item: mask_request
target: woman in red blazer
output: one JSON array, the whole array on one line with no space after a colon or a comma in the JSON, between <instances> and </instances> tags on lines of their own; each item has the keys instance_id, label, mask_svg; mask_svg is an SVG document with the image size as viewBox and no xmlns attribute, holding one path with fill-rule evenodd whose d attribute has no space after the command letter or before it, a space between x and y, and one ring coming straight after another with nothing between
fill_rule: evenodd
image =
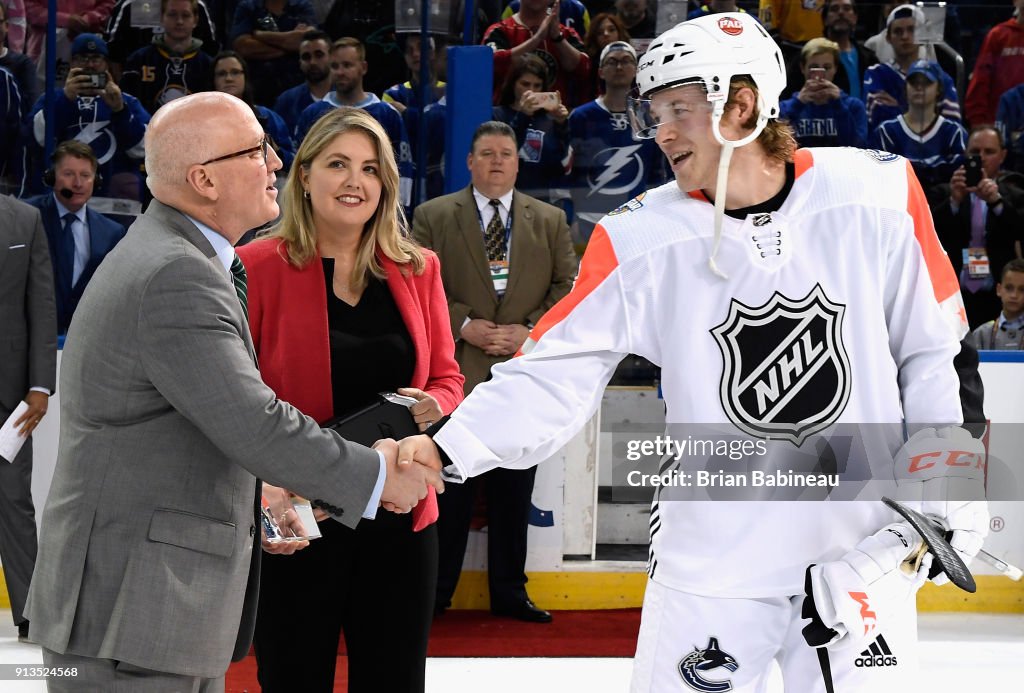
<instances>
[{"instance_id":1,"label":"woman in red blazer","mask_svg":"<svg viewBox=\"0 0 1024 693\"><path fill-rule=\"evenodd\" d=\"M360 109L337 109L316 122L299 148L284 191L283 218L270 235L237 250L247 270L250 325L263 378L276 394L319 422L357 411L375 400L377 392L392 390L419 400L410 408L421 429L453 410L463 397L463 378L454 359L454 344L436 256L407 239L399 200L398 173L390 140L377 121ZM264 556L255 643L259 682L265 692L332 692L340 633L344 632L349 664L349 691L422 692L437 570L436 499L432 491L410 514L398 515L379 509L375 519L363 519L354 531L332 521L320 522L322 537L292 556ZM265 484L264 494L275 506L283 502L285 491Z\"/></svg>"}]
</instances>

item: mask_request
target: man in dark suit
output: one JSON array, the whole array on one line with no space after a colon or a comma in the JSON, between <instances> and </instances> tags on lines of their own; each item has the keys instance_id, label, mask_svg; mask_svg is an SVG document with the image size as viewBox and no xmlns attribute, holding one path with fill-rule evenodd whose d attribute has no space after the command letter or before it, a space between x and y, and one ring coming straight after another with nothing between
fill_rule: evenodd
<instances>
[{"instance_id":1,"label":"man in dark suit","mask_svg":"<svg viewBox=\"0 0 1024 693\"><path fill-rule=\"evenodd\" d=\"M26 201L40 209L50 248L56 297L58 334L66 333L75 310L89 281L104 258L125 235L125 228L120 224L88 208L88 201L93 195L97 182L98 161L90 146L76 140L68 140L58 145L53 154L51 167L43 177L53 192L31 198Z\"/></svg>"},{"instance_id":2,"label":"man in dark suit","mask_svg":"<svg viewBox=\"0 0 1024 693\"><path fill-rule=\"evenodd\" d=\"M960 167L955 171L948 185L939 186L936 192L938 202L932 204L936 232L960 280L961 293L971 329L998 317L1002 306L994 288L1005 264L1020 255L1020 244L1024 236L1021 214L1024 209L1024 176L1000 169L1007 155L1000 133L992 125L983 125L973 129L967 140L967 157L979 156L981 161L981 178L977 185L968 186L965 167Z\"/></svg>"},{"instance_id":3,"label":"man in dark suit","mask_svg":"<svg viewBox=\"0 0 1024 693\"><path fill-rule=\"evenodd\" d=\"M540 317L571 290L578 264L563 211L514 190L519 163L515 135L509 125L491 120L476 129L467 161L473 183L464 190L423 203L416 209L412 231L417 241L438 253L456 346L456 358L465 377L465 394L490 377L491 367L512 357L527 339L530 330ZM486 493L488 517L488 576L492 613L529 621L548 622L551 614L536 607L527 596L525 571L528 519L536 467L526 470L497 469L480 476ZM474 477L462 485L453 485L439 501L439 571L436 608L440 612L449 606L461 571L477 481Z\"/></svg>"},{"instance_id":4,"label":"man in dark suit","mask_svg":"<svg viewBox=\"0 0 1024 693\"><path fill-rule=\"evenodd\" d=\"M0 425L6 420L23 400L28 407L14 422L21 434L28 437L46 414L49 397L56 388L56 339L53 283L47 243L38 211L25 203L6 196L0 196L0 282L0 401ZM32 441L27 439L14 459L0 459L0 556L19 640L27 640L28 624L23 614L36 554L36 529L31 491L32 461Z\"/></svg>"},{"instance_id":5,"label":"man in dark suit","mask_svg":"<svg viewBox=\"0 0 1024 693\"><path fill-rule=\"evenodd\" d=\"M232 657L241 658L249 651L258 593L259 551L256 520L263 479L305 496L335 520L351 527L377 512L378 503L405 513L427 494L427 484L443 490L438 472L413 463L399 470L395 441L379 441L375 450L347 442L276 397L259 376L247 320L247 291L244 268L231 247L245 232L278 216L274 173L282 166L249 105L222 92L203 92L172 101L158 110L146 139L148 184L155 200L97 272L71 326L61 366L61 443L52 484L43 514L38 554L26 608L32 638L42 646L45 666L75 668L78 676L48 680L49 691L223 690L223 676ZM270 509L285 528L301 535L306 531L289 506ZM302 544L266 542L263 550L289 554Z\"/></svg>"}]
</instances>

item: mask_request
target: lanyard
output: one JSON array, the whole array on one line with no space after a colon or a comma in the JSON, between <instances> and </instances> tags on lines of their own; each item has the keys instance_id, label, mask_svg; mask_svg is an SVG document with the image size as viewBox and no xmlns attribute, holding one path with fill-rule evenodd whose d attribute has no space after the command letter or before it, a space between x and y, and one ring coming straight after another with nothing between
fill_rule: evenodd
<instances>
[{"instance_id":1,"label":"lanyard","mask_svg":"<svg viewBox=\"0 0 1024 693\"><path fill-rule=\"evenodd\" d=\"M512 220L512 211L510 208L506 221L504 238L506 249L506 260L510 250L510 239ZM477 212L478 219L482 232L486 239L486 230L479 207L475 205L474 206ZM495 207L495 214L500 214L500 207Z\"/></svg>"},{"instance_id":2,"label":"lanyard","mask_svg":"<svg viewBox=\"0 0 1024 693\"><path fill-rule=\"evenodd\" d=\"M993 324L991 333L990 346L991 349L996 349L996 339L999 329L998 318ZM1020 341L1018 345L1018 350L1024 351L1024 334L1023 332Z\"/></svg>"}]
</instances>

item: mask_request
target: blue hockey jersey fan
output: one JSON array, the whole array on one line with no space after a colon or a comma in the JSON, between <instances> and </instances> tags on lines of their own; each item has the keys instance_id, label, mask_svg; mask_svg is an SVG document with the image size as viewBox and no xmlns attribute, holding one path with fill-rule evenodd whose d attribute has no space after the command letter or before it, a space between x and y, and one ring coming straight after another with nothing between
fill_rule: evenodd
<instances>
[{"instance_id":1,"label":"blue hockey jersey fan","mask_svg":"<svg viewBox=\"0 0 1024 693\"><path fill-rule=\"evenodd\" d=\"M609 111L602 97L576 108L569 117L570 143L573 154L572 170L569 176L569 186L581 241L588 240L597 222L609 212L621 206L648 188L662 184L670 178L666 160L653 139L634 140L627 113Z\"/></svg>"},{"instance_id":2,"label":"blue hockey jersey fan","mask_svg":"<svg viewBox=\"0 0 1024 693\"><path fill-rule=\"evenodd\" d=\"M996 125L1002 137L1004 145L1009 154L1003 167L1019 172L1024 172L1024 125L1024 85L1020 85L1005 92L1000 98L997 111Z\"/></svg>"},{"instance_id":3,"label":"blue hockey jersey fan","mask_svg":"<svg viewBox=\"0 0 1024 693\"><path fill-rule=\"evenodd\" d=\"M953 173L964 161L966 133L961 125L940 115L922 132L915 132L902 114L896 118L886 121L872 134L871 147L901 155L910 161L920 181L925 188L943 183L948 183Z\"/></svg>"},{"instance_id":4,"label":"blue hockey jersey fan","mask_svg":"<svg viewBox=\"0 0 1024 693\"><path fill-rule=\"evenodd\" d=\"M321 101L317 102L306 108L300 116L296 127L295 142L301 143L311 126L325 113L335 108L342 107L360 108L366 111L381 123L391 140L398 159L398 165L400 177L400 195L402 204L408 208L411 203L412 184L414 175L414 165L409 138L402 117L395 108L380 100L375 94L367 93L363 100L355 104L343 104L337 100L336 92L332 91Z\"/></svg>"},{"instance_id":5,"label":"blue hockey jersey fan","mask_svg":"<svg viewBox=\"0 0 1024 693\"><path fill-rule=\"evenodd\" d=\"M824 104L802 103L795 92L791 98L780 103L780 117L788 121L800 146L804 147L821 146L843 146L864 147L867 141L867 122L864 104L858 99L852 97L841 91L839 98Z\"/></svg>"},{"instance_id":6,"label":"blue hockey jersey fan","mask_svg":"<svg viewBox=\"0 0 1024 693\"><path fill-rule=\"evenodd\" d=\"M866 96L866 103L869 132L875 129L883 122L894 118L907 109L906 88L906 76L895 63L873 65L865 71L863 92ZM961 112L955 86L951 77L942 70L936 63L932 63L940 76L942 85L940 104L940 112L945 118L960 122ZM889 106L879 102L878 95L881 91L887 93L897 100L899 106Z\"/></svg>"}]
</instances>

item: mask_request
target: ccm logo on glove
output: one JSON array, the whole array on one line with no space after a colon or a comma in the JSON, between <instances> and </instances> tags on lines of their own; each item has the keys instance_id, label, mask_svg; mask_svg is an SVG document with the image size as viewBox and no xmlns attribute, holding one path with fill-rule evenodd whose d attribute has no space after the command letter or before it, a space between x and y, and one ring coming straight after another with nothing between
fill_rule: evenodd
<instances>
[{"instance_id":1,"label":"ccm logo on glove","mask_svg":"<svg viewBox=\"0 0 1024 693\"><path fill-rule=\"evenodd\" d=\"M939 464L949 467L974 467L981 470L985 469L984 457L980 454L974 452L961 450L943 450L916 455L909 458L908 472L914 473L932 468Z\"/></svg>"}]
</instances>

